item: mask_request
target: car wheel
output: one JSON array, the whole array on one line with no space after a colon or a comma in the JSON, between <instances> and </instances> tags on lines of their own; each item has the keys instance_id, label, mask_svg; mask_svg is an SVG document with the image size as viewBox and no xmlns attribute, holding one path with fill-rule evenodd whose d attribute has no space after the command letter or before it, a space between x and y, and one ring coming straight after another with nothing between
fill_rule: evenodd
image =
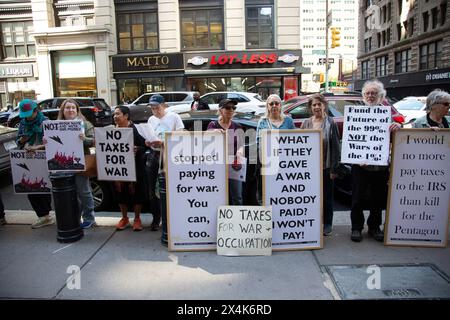
<instances>
[{"instance_id":1,"label":"car wheel","mask_svg":"<svg viewBox=\"0 0 450 320\"><path fill-rule=\"evenodd\" d=\"M96 211L100 211L105 210L109 208L112 200L111 193L109 186L107 183L101 182L95 179L91 179L90 182L93 196L94 200L94 210Z\"/></svg>"}]
</instances>

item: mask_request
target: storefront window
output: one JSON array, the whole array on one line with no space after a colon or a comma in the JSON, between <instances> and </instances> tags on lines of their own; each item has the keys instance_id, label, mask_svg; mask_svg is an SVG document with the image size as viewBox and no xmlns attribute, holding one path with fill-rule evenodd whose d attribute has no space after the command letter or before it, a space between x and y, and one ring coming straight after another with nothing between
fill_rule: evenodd
<instances>
[{"instance_id":1,"label":"storefront window","mask_svg":"<svg viewBox=\"0 0 450 320\"><path fill-rule=\"evenodd\" d=\"M185 90L183 77L147 77L149 78L129 79L118 79L118 85L119 99L120 103L129 103L134 101L141 95L145 93L159 92L176 91L183 91Z\"/></svg>"},{"instance_id":2,"label":"storefront window","mask_svg":"<svg viewBox=\"0 0 450 320\"><path fill-rule=\"evenodd\" d=\"M158 50L158 35L157 12L146 12L144 13L122 14L117 14L117 24L119 41L119 51L123 52L132 51L154 51Z\"/></svg>"},{"instance_id":3,"label":"storefront window","mask_svg":"<svg viewBox=\"0 0 450 320\"><path fill-rule=\"evenodd\" d=\"M86 50L80 50L60 51L52 53L53 63L55 72L54 76L55 80L55 89L54 87L55 96L68 97L96 97L97 95L95 63L92 49L88 49Z\"/></svg>"}]
</instances>

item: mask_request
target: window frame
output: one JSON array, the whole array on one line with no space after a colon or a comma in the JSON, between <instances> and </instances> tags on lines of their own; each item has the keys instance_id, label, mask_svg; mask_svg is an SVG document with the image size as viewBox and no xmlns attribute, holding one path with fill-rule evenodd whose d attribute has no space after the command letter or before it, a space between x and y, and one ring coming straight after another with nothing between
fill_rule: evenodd
<instances>
[{"instance_id":1,"label":"window frame","mask_svg":"<svg viewBox=\"0 0 450 320\"><path fill-rule=\"evenodd\" d=\"M224 7L219 7L213 6L215 7L208 7L193 9L195 8L180 8L180 47L182 52L185 51L210 50L225 50L225 42L224 19ZM195 40L197 33L195 32L196 28L196 21L195 17L197 13L207 11L208 40L209 46L205 47L206 46L197 46ZM220 33L222 40L218 47L211 46L211 36L210 11L217 10L221 12L221 18L220 22L222 27L221 28L222 32ZM183 37L192 34L183 34L183 22L182 15L186 12L194 12L194 19L193 24L194 32L192 35L194 38L194 47L183 47Z\"/></svg>"},{"instance_id":2,"label":"window frame","mask_svg":"<svg viewBox=\"0 0 450 320\"><path fill-rule=\"evenodd\" d=\"M412 53L411 47L407 49L396 52L395 53L395 72L396 74L401 73L405 73L411 71L412 64L411 63L411 51ZM406 55L406 59L404 59L404 55Z\"/></svg>"},{"instance_id":3,"label":"window frame","mask_svg":"<svg viewBox=\"0 0 450 320\"><path fill-rule=\"evenodd\" d=\"M376 76L378 77L382 77L387 75L388 56L387 55L383 55L375 58L376 66Z\"/></svg>"},{"instance_id":4,"label":"window frame","mask_svg":"<svg viewBox=\"0 0 450 320\"><path fill-rule=\"evenodd\" d=\"M275 24L274 5L272 4L264 4L254 5L246 4L245 7L245 18L246 22L245 24L246 28L245 37L246 49L273 49L275 46ZM249 46L248 41L249 37L248 34L249 26L248 9L252 8L253 9L255 8L260 9L264 8L268 8L270 7L271 9L271 13L272 17L271 22L272 40L270 46L266 47L267 46L261 46L261 38L260 18L259 11L258 14L257 22L258 34L258 45L253 45Z\"/></svg>"},{"instance_id":5,"label":"window frame","mask_svg":"<svg viewBox=\"0 0 450 320\"><path fill-rule=\"evenodd\" d=\"M442 67L442 52L443 40L441 39L419 46L419 70L424 70L438 68Z\"/></svg>"},{"instance_id":6,"label":"window frame","mask_svg":"<svg viewBox=\"0 0 450 320\"><path fill-rule=\"evenodd\" d=\"M158 52L160 48L159 41L159 30L158 11L153 10L149 10L144 12L128 11L120 12L116 12L117 46L118 52L122 53L141 52ZM156 48L147 49L148 44L147 42L145 17L149 14L156 14ZM132 15L138 15L138 14L142 15L143 21L141 24L135 24L143 26L143 33L142 37L133 37L132 26L134 25L132 22ZM133 38L143 38L144 43L143 45L144 49L134 49ZM120 26L124 25L128 27L129 37L120 37ZM121 48L121 40L128 39L130 40L130 50L125 50ZM129 15L129 24L119 24L119 16L124 16Z\"/></svg>"},{"instance_id":7,"label":"window frame","mask_svg":"<svg viewBox=\"0 0 450 320\"><path fill-rule=\"evenodd\" d=\"M27 59L36 57L36 44L33 36L30 35L33 31L34 28L32 20L23 20L21 21L6 21L0 23L0 43L1 47L0 56L1 60ZM18 25L21 24L22 28L22 32L23 42L16 42L16 33L14 30L14 25ZM5 44L5 34L3 31L3 25L10 25L10 30L9 34L11 37L11 43ZM17 47L23 47L25 54L24 56L17 56ZM13 56L8 55L7 48L12 48ZM34 48L34 50L30 50L30 46ZM32 29L27 29L30 25ZM32 40L28 39L32 36ZM29 51L33 51L32 55Z\"/></svg>"}]
</instances>

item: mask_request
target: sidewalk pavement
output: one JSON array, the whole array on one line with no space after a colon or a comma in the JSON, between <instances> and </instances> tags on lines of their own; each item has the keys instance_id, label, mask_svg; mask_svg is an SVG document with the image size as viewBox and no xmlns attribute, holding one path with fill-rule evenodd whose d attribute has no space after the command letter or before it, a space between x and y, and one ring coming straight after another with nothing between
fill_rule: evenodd
<instances>
[{"instance_id":1,"label":"sidewalk pavement","mask_svg":"<svg viewBox=\"0 0 450 320\"><path fill-rule=\"evenodd\" d=\"M114 227L119 219L119 212L96 212L98 227L86 230L83 238L75 243L65 244L56 242L56 225L33 230L30 225L36 218L33 211L6 210L8 224L0 227L0 299L108 299L191 300L309 300L435 298L450 299L450 248L387 247L369 237L365 231L362 243L350 242L350 224L348 211L335 212L335 223L332 235L324 238L324 248L319 250L278 252L266 257L232 257L218 256L215 251L203 252L169 252L160 242L161 231L155 232L148 231L152 215L142 214L144 231L134 233L131 228L117 232ZM371 283L376 285L377 281L369 278L376 273L370 264L380 268L380 286L369 288ZM67 280L79 267L80 271L74 278Z\"/></svg>"}]
</instances>

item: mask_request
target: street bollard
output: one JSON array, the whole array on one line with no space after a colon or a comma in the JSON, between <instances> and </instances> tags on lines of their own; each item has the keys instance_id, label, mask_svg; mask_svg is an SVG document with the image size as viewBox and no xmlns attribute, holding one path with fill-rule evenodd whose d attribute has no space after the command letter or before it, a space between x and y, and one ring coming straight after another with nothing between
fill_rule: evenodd
<instances>
[{"instance_id":1,"label":"street bollard","mask_svg":"<svg viewBox=\"0 0 450 320\"><path fill-rule=\"evenodd\" d=\"M80 226L81 215L79 210L76 189L75 178L75 174L71 173L52 173L50 177L52 185L52 191L54 202L57 227L57 241L65 243L74 242L80 240L84 235L83 231Z\"/></svg>"},{"instance_id":2,"label":"street bollard","mask_svg":"<svg viewBox=\"0 0 450 320\"><path fill-rule=\"evenodd\" d=\"M163 174L165 173L159 174L159 184L160 190L159 188L161 207L161 213L162 229L161 242L164 246L168 246L168 242L167 223L167 215L166 194L166 185L165 174Z\"/></svg>"}]
</instances>

